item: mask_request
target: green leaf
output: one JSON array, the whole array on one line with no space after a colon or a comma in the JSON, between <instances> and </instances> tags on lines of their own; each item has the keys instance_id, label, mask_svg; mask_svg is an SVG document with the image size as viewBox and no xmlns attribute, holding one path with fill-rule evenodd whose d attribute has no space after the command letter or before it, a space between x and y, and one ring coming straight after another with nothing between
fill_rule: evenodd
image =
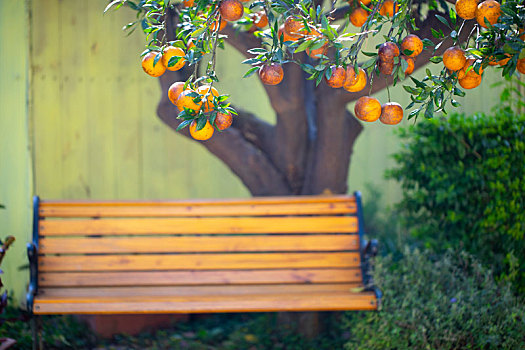
<instances>
[{"instance_id":1,"label":"green leaf","mask_svg":"<svg viewBox=\"0 0 525 350\"><path fill-rule=\"evenodd\" d=\"M193 120L193 119L189 120L185 120L180 123L176 130L177 131L179 131L186 127L190 125Z\"/></svg>"},{"instance_id":2,"label":"green leaf","mask_svg":"<svg viewBox=\"0 0 525 350\"><path fill-rule=\"evenodd\" d=\"M123 4L124 0L116 0L114 1L113 1L107 5L103 12L104 13L105 13L111 9L114 5L119 4L120 4L119 8ZM117 8L118 10L118 7Z\"/></svg>"},{"instance_id":3,"label":"green leaf","mask_svg":"<svg viewBox=\"0 0 525 350\"><path fill-rule=\"evenodd\" d=\"M447 20L442 16L437 14L435 15L437 19L449 28L452 29L449 24Z\"/></svg>"},{"instance_id":4,"label":"green leaf","mask_svg":"<svg viewBox=\"0 0 525 350\"><path fill-rule=\"evenodd\" d=\"M429 61L433 63L438 63L442 62L443 58L440 56L435 56L429 59Z\"/></svg>"},{"instance_id":5,"label":"green leaf","mask_svg":"<svg viewBox=\"0 0 525 350\"><path fill-rule=\"evenodd\" d=\"M255 71L259 70L259 67L255 66L256 67L252 67L244 74L243 78L246 78L254 74Z\"/></svg>"}]
</instances>

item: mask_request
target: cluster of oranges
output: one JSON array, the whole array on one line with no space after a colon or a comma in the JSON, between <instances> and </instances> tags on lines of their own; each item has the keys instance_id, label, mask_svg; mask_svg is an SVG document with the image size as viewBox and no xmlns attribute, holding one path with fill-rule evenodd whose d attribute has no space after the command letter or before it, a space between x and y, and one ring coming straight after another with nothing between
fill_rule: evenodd
<instances>
[{"instance_id":1,"label":"cluster of oranges","mask_svg":"<svg viewBox=\"0 0 525 350\"><path fill-rule=\"evenodd\" d=\"M486 0L480 3L479 0L457 0L455 6L456 12L458 16L466 20L474 19L475 18L480 26L487 28L485 21L485 19L492 25L496 24L501 14L500 4L494 0Z\"/></svg>"},{"instance_id":2,"label":"cluster of oranges","mask_svg":"<svg viewBox=\"0 0 525 350\"><path fill-rule=\"evenodd\" d=\"M214 124L221 131L226 129L231 126L233 120L231 114L216 111L215 97L219 97L218 90L209 85L203 85L195 89L186 87L184 82L175 82L168 88L168 99L181 111L189 111L191 115L196 115L201 111L205 113L213 112L216 113ZM193 138L197 140L206 140L212 137L214 132L214 128L208 119L202 129L197 130L197 122L195 118L190 125L190 133Z\"/></svg>"},{"instance_id":3,"label":"cluster of oranges","mask_svg":"<svg viewBox=\"0 0 525 350\"><path fill-rule=\"evenodd\" d=\"M185 56L185 52L180 48L172 46L168 46L161 52L151 51L144 55L142 62L142 67L145 72L149 75L153 77L158 77L162 75L166 70L175 71L179 70L185 65L186 61Z\"/></svg>"},{"instance_id":4,"label":"cluster of oranges","mask_svg":"<svg viewBox=\"0 0 525 350\"><path fill-rule=\"evenodd\" d=\"M367 7L371 2L371 0L359 0L359 4L350 12L349 19L352 24L357 27L362 27L365 23L369 17L370 11L363 8L361 4ZM399 12L399 6L392 0L385 0L381 6L379 10L380 15L383 16L393 17L395 13ZM348 0L351 6L356 0Z\"/></svg>"},{"instance_id":5,"label":"cluster of oranges","mask_svg":"<svg viewBox=\"0 0 525 350\"><path fill-rule=\"evenodd\" d=\"M407 62L407 67L404 71L405 75L409 75L413 72L415 64L414 60L423 50L424 45L420 38L417 35L409 34L402 40L401 49L404 54L400 58ZM377 67L380 72L385 75L391 75L394 69L395 59L400 56L400 49L396 43L389 41L380 45L378 52Z\"/></svg>"},{"instance_id":6,"label":"cluster of oranges","mask_svg":"<svg viewBox=\"0 0 525 350\"><path fill-rule=\"evenodd\" d=\"M466 89L473 89L481 84L483 70L482 66L477 73L473 66L476 60L467 58L464 50L457 46L452 46L445 51L443 55L443 64L449 71L457 73L456 74L460 85Z\"/></svg>"},{"instance_id":7,"label":"cluster of oranges","mask_svg":"<svg viewBox=\"0 0 525 350\"><path fill-rule=\"evenodd\" d=\"M379 119L383 123L389 125L394 125L400 123L403 118L403 109L400 104L393 102L389 102L382 105L380 103L377 99L369 96L363 96L357 100L354 110L356 117L362 121L373 122Z\"/></svg>"},{"instance_id":8,"label":"cluster of oranges","mask_svg":"<svg viewBox=\"0 0 525 350\"><path fill-rule=\"evenodd\" d=\"M343 87L346 91L353 92L358 92L364 89L368 81L366 71L359 67L356 71L354 66L349 66L345 69L341 66L334 66L329 67L331 75L328 79L325 75L325 80L327 84L333 88L339 88Z\"/></svg>"}]
</instances>

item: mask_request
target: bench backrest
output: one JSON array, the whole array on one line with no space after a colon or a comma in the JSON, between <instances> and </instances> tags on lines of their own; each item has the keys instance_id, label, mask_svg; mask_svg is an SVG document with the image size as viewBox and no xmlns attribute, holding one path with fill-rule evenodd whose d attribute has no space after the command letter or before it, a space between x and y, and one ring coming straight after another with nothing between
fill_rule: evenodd
<instances>
[{"instance_id":1,"label":"bench backrest","mask_svg":"<svg viewBox=\"0 0 525 350\"><path fill-rule=\"evenodd\" d=\"M352 196L304 196L300 197L257 198L234 200L145 201L136 202L122 201L41 201L36 204L38 215L35 230L35 243L38 247L38 283L39 287L156 286L199 285L315 284L340 283L362 285L360 222L359 198Z\"/></svg>"}]
</instances>

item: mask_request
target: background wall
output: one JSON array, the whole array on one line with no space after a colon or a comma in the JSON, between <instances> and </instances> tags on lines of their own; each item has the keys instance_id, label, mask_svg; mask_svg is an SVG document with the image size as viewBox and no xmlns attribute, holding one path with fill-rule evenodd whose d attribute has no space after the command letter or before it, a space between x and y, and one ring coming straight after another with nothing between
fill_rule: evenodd
<instances>
[{"instance_id":1,"label":"background wall","mask_svg":"<svg viewBox=\"0 0 525 350\"><path fill-rule=\"evenodd\" d=\"M122 26L134 18L133 12L127 10L101 14L108 0L0 0L0 130L1 182L0 201L9 208L0 212L0 234L16 232L18 239L6 272L13 276L17 267L25 263L25 243L29 240L31 216L31 194L39 194L42 198L93 199L245 197L250 195L240 181L219 161L212 156L200 145L174 133L156 117L156 106L161 92L157 81L142 72L139 56L144 46L144 37L139 31L128 37L121 31ZM384 169L393 165L389 155L401 146L393 133L398 128L375 123L367 124L356 145L349 178L349 190L364 190L364 201L370 200L365 185L370 184L383 193L382 207L394 203L400 192L398 184L383 180ZM254 112L270 121L276 117L256 75L246 79L240 79L247 69L240 54L228 48L218 56L219 90L230 93L234 104ZM496 73L487 71L482 88L471 91L463 102L466 112L487 111L498 99L498 91L489 89L491 82L500 79ZM16 278L6 279L6 285L15 287L17 299L22 298L27 278L27 272L16 272ZM392 100L406 106L409 100L400 85L391 89ZM387 100L385 91L376 96L382 103ZM374 50L375 42L369 41L365 50ZM34 187L31 179L34 172Z\"/></svg>"}]
</instances>

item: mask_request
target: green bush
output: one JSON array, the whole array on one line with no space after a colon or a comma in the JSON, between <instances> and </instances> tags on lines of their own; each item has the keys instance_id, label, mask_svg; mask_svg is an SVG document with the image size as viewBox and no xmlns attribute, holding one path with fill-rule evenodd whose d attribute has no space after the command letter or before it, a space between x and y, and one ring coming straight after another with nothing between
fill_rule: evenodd
<instances>
[{"instance_id":1,"label":"green bush","mask_svg":"<svg viewBox=\"0 0 525 350\"><path fill-rule=\"evenodd\" d=\"M509 108L498 112L495 116L477 115L472 116L452 115L447 120L441 119L430 120L400 131L402 139L406 141L403 149L394 156L398 167L387 172L387 177L400 180L403 190L403 199L396 209L406 218L412 233L431 247L438 249L462 246L494 269L496 275L512 280L522 293L525 289L525 115L514 115Z\"/></svg>"},{"instance_id":2,"label":"green bush","mask_svg":"<svg viewBox=\"0 0 525 350\"><path fill-rule=\"evenodd\" d=\"M509 282L496 283L491 273L467 252L455 252L450 250L443 254L436 255L429 250L411 250L406 248L401 259L396 261L390 256L376 259L375 281L384 294L379 312L345 313L345 326L351 333L350 339L345 345L346 349L486 349L525 349L525 304L512 293Z\"/></svg>"}]
</instances>

